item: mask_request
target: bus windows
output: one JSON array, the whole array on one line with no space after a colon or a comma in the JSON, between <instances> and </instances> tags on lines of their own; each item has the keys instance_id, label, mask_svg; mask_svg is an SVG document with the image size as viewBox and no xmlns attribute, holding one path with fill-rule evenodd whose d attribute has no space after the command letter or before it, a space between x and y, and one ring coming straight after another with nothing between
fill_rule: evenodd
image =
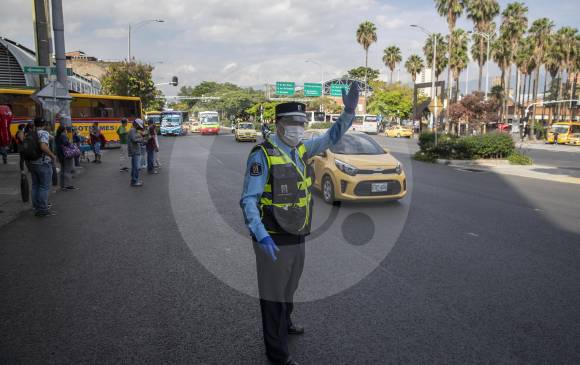
<instances>
[{"instance_id":1,"label":"bus windows","mask_svg":"<svg viewBox=\"0 0 580 365\"><path fill-rule=\"evenodd\" d=\"M325 113L323 112L314 112L313 115L313 121L316 122L324 122L325 120Z\"/></svg>"},{"instance_id":2,"label":"bus windows","mask_svg":"<svg viewBox=\"0 0 580 365\"><path fill-rule=\"evenodd\" d=\"M29 95L7 94L0 94L0 105L8 105L11 109L14 116L22 116L27 117L33 119L36 115L36 103L31 99Z\"/></svg>"}]
</instances>

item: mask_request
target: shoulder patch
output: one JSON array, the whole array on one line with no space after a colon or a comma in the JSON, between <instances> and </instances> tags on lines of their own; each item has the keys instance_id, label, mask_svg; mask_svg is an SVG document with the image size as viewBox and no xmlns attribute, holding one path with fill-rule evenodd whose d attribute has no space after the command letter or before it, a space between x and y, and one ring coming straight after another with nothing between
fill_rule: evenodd
<instances>
[{"instance_id":1,"label":"shoulder patch","mask_svg":"<svg viewBox=\"0 0 580 365\"><path fill-rule=\"evenodd\" d=\"M250 176L261 176L263 172L263 168L261 163L255 162L251 164L250 169Z\"/></svg>"}]
</instances>

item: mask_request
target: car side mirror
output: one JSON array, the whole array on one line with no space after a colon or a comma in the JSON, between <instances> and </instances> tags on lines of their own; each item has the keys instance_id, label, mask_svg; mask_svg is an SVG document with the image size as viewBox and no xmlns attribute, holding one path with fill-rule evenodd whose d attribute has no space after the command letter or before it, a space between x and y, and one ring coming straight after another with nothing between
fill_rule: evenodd
<instances>
[{"instance_id":1,"label":"car side mirror","mask_svg":"<svg viewBox=\"0 0 580 365\"><path fill-rule=\"evenodd\" d=\"M385 153L389 153L390 152L388 148L384 147L383 148L383 149Z\"/></svg>"}]
</instances>

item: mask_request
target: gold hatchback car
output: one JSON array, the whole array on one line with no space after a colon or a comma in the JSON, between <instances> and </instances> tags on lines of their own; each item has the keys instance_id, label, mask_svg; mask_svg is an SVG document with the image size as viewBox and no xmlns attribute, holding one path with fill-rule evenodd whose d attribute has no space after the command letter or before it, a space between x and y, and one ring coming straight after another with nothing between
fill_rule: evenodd
<instances>
[{"instance_id":1,"label":"gold hatchback car","mask_svg":"<svg viewBox=\"0 0 580 365\"><path fill-rule=\"evenodd\" d=\"M324 202L331 204L337 201L359 201L392 200L402 199L407 194L406 176L401 163L369 136L359 132L348 132L337 144L321 154L310 159L308 163L314 173L313 187L321 191Z\"/></svg>"},{"instance_id":2,"label":"gold hatchback car","mask_svg":"<svg viewBox=\"0 0 580 365\"><path fill-rule=\"evenodd\" d=\"M392 137L401 138L403 137L410 138L414 135L412 129L397 125L396 126L392 126L386 129L385 134L388 137Z\"/></svg>"},{"instance_id":3,"label":"gold hatchback car","mask_svg":"<svg viewBox=\"0 0 580 365\"><path fill-rule=\"evenodd\" d=\"M242 122L237 124L237 126L234 131L234 135L237 142L246 141L256 142L257 138L257 133L254 127L253 123L246 122Z\"/></svg>"}]
</instances>

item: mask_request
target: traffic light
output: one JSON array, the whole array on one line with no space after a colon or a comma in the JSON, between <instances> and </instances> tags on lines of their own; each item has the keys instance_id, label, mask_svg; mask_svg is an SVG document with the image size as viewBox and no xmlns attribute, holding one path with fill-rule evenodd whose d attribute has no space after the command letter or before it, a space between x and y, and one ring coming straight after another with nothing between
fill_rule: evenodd
<instances>
[{"instance_id":1,"label":"traffic light","mask_svg":"<svg viewBox=\"0 0 580 365\"><path fill-rule=\"evenodd\" d=\"M178 84L178 78L177 76L173 76L172 79L171 83L169 83L173 86L177 86Z\"/></svg>"}]
</instances>

